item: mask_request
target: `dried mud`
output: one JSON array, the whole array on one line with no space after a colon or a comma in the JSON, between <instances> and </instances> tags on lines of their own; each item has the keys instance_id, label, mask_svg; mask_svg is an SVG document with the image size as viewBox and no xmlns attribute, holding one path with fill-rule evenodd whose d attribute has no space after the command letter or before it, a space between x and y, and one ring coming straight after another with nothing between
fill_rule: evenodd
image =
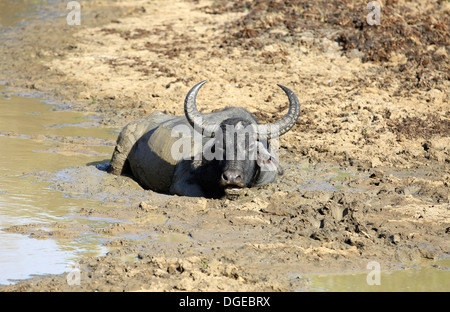
<instances>
[{"instance_id":1,"label":"dried mud","mask_svg":"<svg viewBox=\"0 0 450 312\"><path fill-rule=\"evenodd\" d=\"M425 261L449 256L450 212L450 143L448 33L448 1L383 1L381 26L368 26L365 21L366 10L349 1L309 3L305 1L134 1L115 1L112 7L93 0L84 7L82 27L65 26L65 18L24 25L14 34L21 40L9 40L1 47L3 79L9 78L7 86L33 90L58 100L68 109L100 113L103 125L120 127L157 109L181 116L185 93L198 81L209 80L198 95L198 105L202 111L213 111L229 105L243 106L255 114L262 123L281 118L287 109L286 99L276 86L279 82L295 91L301 101L301 115L295 127L280 139L280 158L286 172L274 184L248 190L237 200L177 197L143 190L131 179L107 174L103 165L69 168L54 172L37 172L35 178L49 182L67 195L102 200L98 209L80 209L72 218L99 218L110 222L101 228L80 224L48 224L45 231L33 224L11 227L5 230L39 239L74 239L85 233L103 235L108 255L80 260L81 282L79 286L68 286L66 274L37 277L0 289L8 291L215 291L291 291L308 289L308 280L301 277L305 273L364 271L369 261L378 261L383 269L400 268ZM41 31L50 27L55 31Z\"/></svg>"}]
</instances>

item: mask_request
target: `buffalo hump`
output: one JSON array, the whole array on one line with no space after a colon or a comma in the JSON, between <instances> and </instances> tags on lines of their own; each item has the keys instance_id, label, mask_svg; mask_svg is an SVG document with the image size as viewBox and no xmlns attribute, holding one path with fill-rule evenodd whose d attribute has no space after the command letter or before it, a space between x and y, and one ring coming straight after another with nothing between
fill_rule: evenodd
<instances>
[{"instance_id":1,"label":"buffalo hump","mask_svg":"<svg viewBox=\"0 0 450 312\"><path fill-rule=\"evenodd\" d=\"M174 158L172 154L172 147L176 141L183 140L188 140L192 148L189 157L194 156L194 150L192 141L193 135L183 136L172 136L172 130L177 126L183 125L187 128L191 128L184 117L179 117L169 116L159 111L155 111L147 117L140 119L129 124L123 129L119 136L116 148L113 155L110 166L110 171L115 174L131 174L144 188L154 190L160 192L168 192L170 188L174 171L176 166L181 159Z\"/></svg>"}]
</instances>

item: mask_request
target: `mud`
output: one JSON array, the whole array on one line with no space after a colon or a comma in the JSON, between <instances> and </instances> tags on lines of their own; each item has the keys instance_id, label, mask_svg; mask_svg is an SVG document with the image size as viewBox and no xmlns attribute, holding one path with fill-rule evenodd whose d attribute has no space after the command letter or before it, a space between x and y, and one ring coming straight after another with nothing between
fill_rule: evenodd
<instances>
[{"instance_id":1,"label":"mud","mask_svg":"<svg viewBox=\"0 0 450 312\"><path fill-rule=\"evenodd\" d=\"M366 271L368 261L378 261L383 270L401 269L449 256L450 210L450 159L448 31L448 2L414 1L381 1L384 8L380 27L365 25L365 7L351 9L350 2L320 2L309 7L304 1L247 1L114 1L111 5L96 1L87 2L83 9L82 26L67 26L62 5L48 8L64 16L19 26L18 31L4 33L0 49L2 77L8 87L38 92L63 104L64 109L98 113L102 125L118 128L157 109L181 116L184 97L192 85L205 79L209 80L198 95L198 106L203 113L232 105L242 106L255 113L261 122L270 122L281 117L288 107L284 96L275 85L279 82L295 91L301 102L301 114L296 126L280 139L280 159L286 173L275 183L264 187L248 189L236 200L177 197L143 190L132 179L108 174L105 170L108 158L101 164L64 168L60 170L33 172L35 179L46 182L66 196L100 200L102 205L77 211L72 218L109 220L103 225L48 223L43 230L32 224L16 225L1 230L27 235L35 239L76 239L80 233L102 234L109 251L105 256L80 259L81 281L80 286L69 286L65 274L42 276L0 288L7 291L183 291L291 291L311 289L311 281L303 274ZM399 43L388 48L389 39ZM400 33L406 40L397 40Z\"/></svg>"}]
</instances>

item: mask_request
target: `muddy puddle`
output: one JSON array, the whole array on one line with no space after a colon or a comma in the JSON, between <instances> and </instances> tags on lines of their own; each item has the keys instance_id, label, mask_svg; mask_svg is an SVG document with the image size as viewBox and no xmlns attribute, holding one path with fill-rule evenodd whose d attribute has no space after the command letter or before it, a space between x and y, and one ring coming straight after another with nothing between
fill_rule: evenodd
<instances>
[{"instance_id":1,"label":"muddy puddle","mask_svg":"<svg viewBox=\"0 0 450 312\"><path fill-rule=\"evenodd\" d=\"M63 197L61 193L48 188L48 183L36 181L30 174L39 170L55 170L71 165L78 165L93 161L99 161L105 158L108 146L91 146L89 151L64 151L64 144L57 140L72 130L74 137L81 134L101 137L107 134L103 129L91 127L86 132L82 128L73 126L85 118L79 114L75 113L51 111L53 107L36 99L16 96L2 90L0 100L0 144L2 152L0 158L0 228L21 224L54 222L65 218L67 213L80 206L94 206L98 203L91 201L72 200ZM61 273L69 261L74 259L81 254L91 254L104 253L97 241L84 237L75 242L62 243L51 240L35 240L19 234L9 233L0 230L0 261L2 269L0 273L0 284L8 283L9 279L27 278L30 274ZM53 127L61 123L73 125L70 127Z\"/></svg>"},{"instance_id":2,"label":"muddy puddle","mask_svg":"<svg viewBox=\"0 0 450 312\"><path fill-rule=\"evenodd\" d=\"M38 181L34 175L38 172L48 172L68 167L102 161L107 158L112 150L112 139L115 135L114 129L98 127L93 117L81 113L62 111L56 111L56 107L45 103L38 98L17 96L1 87L0 92L0 265L0 284L7 284L14 279L23 279L35 274L56 273L64 272L68 264L83 255L96 255L103 254L107 251L99 242L99 238L91 235L79 236L73 240L57 241L50 239L34 239L21 234L6 232L1 229L13 226L29 224L46 224L54 222L72 223L78 221L66 217L68 213L84 208L97 207L99 202L92 200L71 198L51 188L48 182ZM99 226L107 221L101 220L91 220L92 225L97 222Z\"/></svg>"},{"instance_id":3,"label":"muddy puddle","mask_svg":"<svg viewBox=\"0 0 450 312\"><path fill-rule=\"evenodd\" d=\"M42 4L52 4L52 1L46 0L16 0L14 1L8 0L0 2L0 32L6 29L17 25L21 23L40 18L44 18L46 14L42 9ZM47 10L47 14L49 13Z\"/></svg>"},{"instance_id":4,"label":"muddy puddle","mask_svg":"<svg viewBox=\"0 0 450 312\"><path fill-rule=\"evenodd\" d=\"M387 271L381 271L377 278L370 270L364 273L342 274L319 274L304 276L310 280L310 291L359 292L421 292L425 291L432 292L447 292L450 288L450 259L442 259L408 267L401 270Z\"/></svg>"}]
</instances>

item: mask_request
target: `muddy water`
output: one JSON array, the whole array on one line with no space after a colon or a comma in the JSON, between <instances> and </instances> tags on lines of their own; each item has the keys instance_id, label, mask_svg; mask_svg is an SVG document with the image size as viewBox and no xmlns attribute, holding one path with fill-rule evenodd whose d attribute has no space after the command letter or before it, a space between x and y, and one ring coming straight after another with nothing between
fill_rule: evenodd
<instances>
[{"instance_id":1,"label":"muddy water","mask_svg":"<svg viewBox=\"0 0 450 312\"><path fill-rule=\"evenodd\" d=\"M9 27L14 26L22 22L29 21L35 15L38 8L38 4L45 3L49 2L44 0L2 0L0 3L0 32L2 29L2 27Z\"/></svg>"},{"instance_id":2,"label":"muddy water","mask_svg":"<svg viewBox=\"0 0 450 312\"><path fill-rule=\"evenodd\" d=\"M369 273L339 274L326 274L310 275L306 277L311 280L311 291L359 291L370 292L374 291L391 292L421 292L425 291L430 292L446 292L450 291L450 259L444 259L421 264L420 266L413 266L400 270L386 272L381 270L378 281L372 273L368 278Z\"/></svg>"},{"instance_id":3,"label":"muddy water","mask_svg":"<svg viewBox=\"0 0 450 312\"><path fill-rule=\"evenodd\" d=\"M59 222L75 222L65 216L69 213L83 208L96 207L100 203L92 200L67 198L63 193L51 189L48 183L36 181L34 173L41 171L52 171L68 167L102 161L109 157L113 148L108 142L116 137L114 130L96 127L95 119L84 114L64 111L56 111L53 105L46 104L39 99L16 96L0 87L0 263L0 284L7 284L12 279L28 278L30 274L61 273L65 271L68 264L83 255L92 255L103 254L105 250L98 241L99 238L90 236L80 237L75 241L57 242L53 240L43 240L33 239L23 235L5 232L1 230L14 225ZM78 149L73 147L73 140L80 142Z\"/></svg>"},{"instance_id":4,"label":"muddy water","mask_svg":"<svg viewBox=\"0 0 450 312\"><path fill-rule=\"evenodd\" d=\"M105 252L94 237L80 237L76 242L72 241L61 243L51 240L43 240L31 239L23 235L4 232L2 228L21 224L49 222L64 219L66 214L76 208L94 206L99 204L93 201L68 199L63 197L61 193L50 189L47 183L39 182L29 175L39 170L54 170L72 165L83 164L89 162L103 160L112 147L97 145L78 151L64 150L64 143L60 143L63 136L109 138L113 136L110 130L94 128L95 123L82 114L52 111L53 107L33 98L15 96L0 86L0 284L9 284L11 279L23 279L33 274L60 273L65 270L68 263L83 254L100 254ZM2 0L0 4L0 33L12 30L18 24L37 18L42 18L43 14L39 10L39 4L48 4L48 1L30 0Z\"/></svg>"}]
</instances>

